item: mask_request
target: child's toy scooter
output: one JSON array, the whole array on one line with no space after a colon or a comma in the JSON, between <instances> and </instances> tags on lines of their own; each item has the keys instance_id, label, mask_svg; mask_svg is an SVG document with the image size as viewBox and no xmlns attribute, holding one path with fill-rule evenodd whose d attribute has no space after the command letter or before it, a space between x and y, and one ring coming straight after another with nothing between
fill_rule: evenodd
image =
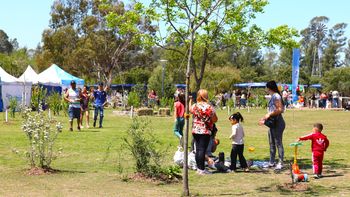
<instances>
[{"instance_id":1,"label":"child's toy scooter","mask_svg":"<svg viewBox=\"0 0 350 197\"><path fill-rule=\"evenodd\" d=\"M300 146L303 144L300 142L294 142L296 143L291 143L290 146L294 146L294 160L293 164L291 163L290 162L291 168L291 175L292 181L293 183L300 182L304 182L308 181L308 175L300 172L299 165L298 167L297 160L297 152L298 146Z\"/></svg>"}]
</instances>

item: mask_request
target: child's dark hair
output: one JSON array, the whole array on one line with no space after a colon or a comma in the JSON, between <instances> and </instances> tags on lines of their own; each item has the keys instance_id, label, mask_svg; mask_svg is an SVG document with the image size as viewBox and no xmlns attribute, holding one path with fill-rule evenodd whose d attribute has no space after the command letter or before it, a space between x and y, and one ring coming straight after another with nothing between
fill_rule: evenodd
<instances>
[{"instance_id":1,"label":"child's dark hair","mask_svg":"<svg viewBox=\"0 0 350 197\"><path fill-rule=\"evenodd\" d=\"M179 94L178 92L177 99L177 100L183 104L184 106L185 104L185 94L181 92Z\"/></svg>"},{"instance_id":2,"label":"child's dark hair","mask_svg":"<svg viewBox=\"0 0 350 197\"><path fill-rule=\"evenodd\" d=\"M320 131L324 130L323 129L323 125L320 123L316 123L312 126L318 129Z\"/></svg>"},{"instance_id":3,"label":"child's dark hair","mask_svg":"<svg viewBox=\"0 0 350 197\"><path fill-rule=\"evenodd\" d=\"M244 120L242 115L238 112L237 112L233 114L229 117L229 120L233 120L234 119L238 122L243 122Z\"/></svg>"}]
</instances>

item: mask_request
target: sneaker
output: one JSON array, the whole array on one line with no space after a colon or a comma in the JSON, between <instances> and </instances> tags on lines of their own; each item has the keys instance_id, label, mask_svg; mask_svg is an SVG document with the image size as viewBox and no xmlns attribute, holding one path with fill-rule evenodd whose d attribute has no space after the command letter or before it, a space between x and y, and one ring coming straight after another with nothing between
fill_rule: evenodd
<instances>
[{"instance_id":1,"label":"sneaker","mask_svg":"<svg viewBox=\"0 0 350 197\"><path fill-rule=\"evenodd\" d=\"M99 128L103 128L101 124L99 127Z\"/></svg>"},{"instance_id":2,"label":"sneaker","mask_svg":"<svg viewBox=\"0 0 350 197\"><path fill-rule=\"evenodd\" d=\"M315 174L314 177L315 179L319 179L323 177L322 176L321 174Z\"/></svg>"},{"instance_id":3,"label":"sneaker","mask_svg":"<svg viewBox=\"0 0 350 197\"><path fill-rule=\"evenodd\" d=\"M242 171L247 172L251 171L248 169L250 168L246 168Z\"/></svg>"},{"instance_id":4,"label":"sneaker","mask_svg":"<svg viewBox=\"0 0 350 197\"><path fill-rule=\"evenodd\" d=\"M88 129L91 127L88 125L85 127Z\"/></svg>"},{"instance_id":5,"label":"sneaker","mask_svg":"<svg viewBox=\"0 0 350 197\"><path fill-rule=\"evenodd\" d=\"M81 125L80 128L83 129L85 127Z\"/></svg>"},{"instance_id":6,"label":"sneaker","mask_svg":"<svg viewBox=\"0 0 350 197\"><path fill-rule=\"evenodd\" d=\"M72 132L74 130L71 128L68 130Z\"/></svg>"},{"instance_id":7,"label":"sneaker","mask_svg":"<svg viewBox=\"0 0 350 197\"><path fill-rule=\"evenodd\" d=\"M81 128L79 127L76 128L78 129L76 130L81 131Z\"/></svg>"},{"instance_id":8,"label":"sneaker","mask_svg":"<svg viewBox=\"0 0 350 197\"><path fill-rule=\"evenodd\" d=\"M205 169L206 170L203 170L197 169L197 174L202 175L206 175L211 174L213 173L209 171Z\"/></svg>"},{"instance_id":9,"label":"sneaker","mask_svg":"<svg viewBox=\"0 0 350 197\"><path fill-rule=\"evenodd\" d=\"M275 163L268 163L268 168L271 168L275 166Z\"/></svg>"},{"instance_id":10,"label":"sneaker","mask_svg":"<svg viewBox=\"0 0 350 197\"><path fill-rule=\"evenodd\" d=\"M283 168L283 164L279 162L276 166L275 169L276 170L281 170Z\"/></svg>"}]
</instances>

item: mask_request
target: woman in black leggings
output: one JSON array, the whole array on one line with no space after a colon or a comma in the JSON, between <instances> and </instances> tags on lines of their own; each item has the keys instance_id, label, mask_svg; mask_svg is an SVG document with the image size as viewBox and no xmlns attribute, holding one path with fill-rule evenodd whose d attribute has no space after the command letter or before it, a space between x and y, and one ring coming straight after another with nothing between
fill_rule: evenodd
<instances>
[{"instance_id":1,"label":"woman in black leggings","mask_svg":"<svg viewBox=\"0 0 350 197\"><path fill-rule=\"evenodd\" d=\"M212 129L214 124L218 120L216 115L215 110L208 102L208 94L207 90L202 89L197 92L197 103L191 106L190 110L193 115L193 119L192 132L195 143L195 156L197 167L197 173L202 175L207 174L211 173L205 169L205 156L206 150L208 146Z\"/></svg>"}]
</instances>

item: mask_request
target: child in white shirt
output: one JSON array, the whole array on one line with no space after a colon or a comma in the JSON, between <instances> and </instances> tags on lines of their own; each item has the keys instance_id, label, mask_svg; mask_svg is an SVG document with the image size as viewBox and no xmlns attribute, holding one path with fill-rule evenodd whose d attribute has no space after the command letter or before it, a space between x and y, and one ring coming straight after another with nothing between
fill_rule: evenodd
<instances>
[{"instance_id":1,"label":"child in white shirt","mask_svg":"<svg viewBox=\"0 0 350 197\"><path fill-rule=\"evenodd\" d=\"M232 139L231 161L231 165L230 169L234 171L236 171L236 167L237 157L238 155L241 168L246 172L250 171L249 170L245 157L243 156L244 148L244 139L243 141L244 135L244 131L242 125L239 123L243 121L243 119L242 115L238 112L233 114L229 117L232 127L232 133L229 138Z\"/></svg>"}]
</instances>

